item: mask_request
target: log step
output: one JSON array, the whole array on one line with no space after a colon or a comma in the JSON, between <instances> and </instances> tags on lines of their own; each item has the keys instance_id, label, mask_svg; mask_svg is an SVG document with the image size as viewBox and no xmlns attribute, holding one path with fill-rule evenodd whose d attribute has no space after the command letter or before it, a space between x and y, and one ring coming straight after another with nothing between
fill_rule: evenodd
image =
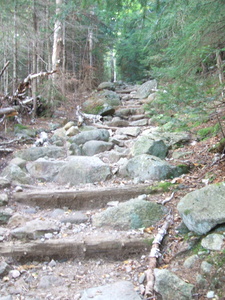
<instances>
[{"instance_id":1,"label":"log step","mask_svg":"<svg viewBox=\"0 0 225 300\"><path fill-rule=\"evenodd\" d=\"M127 257L138 254L145 253L151 248L151 240L149 234L147 238L135 237L122 237L116 238L112 235L107 236L103 234L99 234L96 236L91 236L83 238L72 237L60 239L47 240L45 241L38 240L27 242L17 241L7 242L0 244L0 256L8 256L18 260L19 261L24 261L33 260L43 261L47 259L58 259L56 260L74 258L84 259L95 258L101 258L105 257L117 260L121 260Z\"/></svg>"},{"instance_id":2,"label":"log step","mask_svg":"<svg viewBox=\"0 0 225 300\"><path fill-rule=\"evenodd\" d=\"M149 194L152 192L149 185L145 184L146 185L124 186L120 187L104 188L99 188L87 190L47 190L24 192L16 192L12 194L12 200L28 205L34 206L38 206L41 208L60 208L67 207L70 209L82 210L83 209L93 209L105 207L106 204L110 201L117 201L122 202L138 196L142 194Z\"/></svg>"}]
</instances>

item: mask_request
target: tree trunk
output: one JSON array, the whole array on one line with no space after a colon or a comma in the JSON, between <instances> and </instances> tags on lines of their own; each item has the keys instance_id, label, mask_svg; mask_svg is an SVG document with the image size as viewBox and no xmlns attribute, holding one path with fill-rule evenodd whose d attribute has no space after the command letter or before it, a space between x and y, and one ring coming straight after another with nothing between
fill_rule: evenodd
<instances>
[{"instance_id":1,"label":"tree trunk","mask_svg":"<svg viewBox=\"0 0 225 300\"><path fill-rule=\"evenodd\" d=\"M18 77L17 70L18 51L17 38L17 0L14 0L14 12L13 21L14 29L13 46L13 94L16 90L17 86L17 75Z\"/></svg>"},{"instance_id":2,"label":"tree trunk","mask_svg":"<svg viewBox=\"0 0 225 300\"><path fill-rule=\"evenodd\" d=\"M89 56L89 69L90 67L89 74L89 87L91 90L93 83L94 76L93 67L93 46L94 48L93 43L93 29L91 26L88 30L88 40L89 50L88 48Z\"/></svg>"},{"instance_id":3,"label":"tree trunk","mask_svg":"<svg viewBox=\"0 0 225 300\"><path fill-rule=\"evenodd\" d=\"M37 72L37 45L38 47L37 38L37 28L38 24L37 19L37 13L36 0L33 0L33 27L34 31L33 50L33 73L36 74ZM37 78L35 78L32 83L32 92L33 104L33 108L32 117L34 118L36 117L37 103Z\"/></svg>"},{"instance_id":4,"label":"tree trunk","mask_svg":"<svg viewBox=\"0 0 225 300\"><path fill-rule=\"evenodd\" d=\"M223 66L221 55L221 53L218 49L216 52L217 68L218 68L219 80L220 84L223 84L224 83L224 79Z\"/></svg>"},{"instance_id":5,"label":"tree trunk","mask_svg":"<svg viewBox=\"0 0 225 300\"><path fill-rule=\"evenodd\" d=\"M64 96L65 94L65 85L66 69L66 49L65 45L66 39L66 24L64 19L63 24L62 32L63 38L62 47L63 45L62 54L62 90Z\"/></svg>"},{"instance_id":6,"label":"tree trunk","mask_svg":"<svg viewBox=\"0 0 225 300\"><path fill-rule=\"evenodd\" d=\"M52 69L57 70L58 73L61 69L62 65L62 58L63 40L63 36L62 23L60 19L61 11L62 13L62 8L63 0L56 0L56 19L54 27L53 49L52 56ZM58 74L54 74L53 77L53 84L56 85L57 75Z\"/></svg>"}]
</instances>

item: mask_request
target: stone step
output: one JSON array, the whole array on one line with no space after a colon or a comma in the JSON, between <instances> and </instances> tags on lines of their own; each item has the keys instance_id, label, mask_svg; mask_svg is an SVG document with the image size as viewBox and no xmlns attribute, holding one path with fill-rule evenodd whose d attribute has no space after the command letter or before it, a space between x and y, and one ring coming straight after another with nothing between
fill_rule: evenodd
<instances>
[{"instance_id":1,"label":"stone step","mask_svg":"<svg viewBox=\"0 0 225 300\"><path fill-rule=\"evenodd\" d=\"M122 202L138 196L142 194L151 194L151 187L147 184L139 184L141 185L130 186L132 185L122 186L118 186L107 188L99 188L84 190L48 190L50 189L33 191L21 192L14 192L12 195L12 200L21 203L28 205L35 206L42 208L61 208L66 207L70 209L82 210L83 209L94 209L104 207L108 202L113 201L117 201Z\"/></svg>"},{"instance_id":2,"label":"stone step","mask_svg":"<svg viewBox=\"0 0 225 300\"><path fill-rule=\"evenodd\" d=\"M151 235L145 236L133 236L126 233L121 234L117 232L114 235L111 231L109 234L97 232L99 233L88 236L85 236L81 234L74 235L74 237L46 240L36 240L27 242L17 241L4 242L0 244L0 255L6 257L11 257L19 261L26 261L33 260L44 261L47 259L58 259L56 260L73 258L74 259L78 258L84 260L92 258L96 259L104 257L119 260L135 255L144 254L150 250L152 237Z\"/></svg>"}]
</instances>

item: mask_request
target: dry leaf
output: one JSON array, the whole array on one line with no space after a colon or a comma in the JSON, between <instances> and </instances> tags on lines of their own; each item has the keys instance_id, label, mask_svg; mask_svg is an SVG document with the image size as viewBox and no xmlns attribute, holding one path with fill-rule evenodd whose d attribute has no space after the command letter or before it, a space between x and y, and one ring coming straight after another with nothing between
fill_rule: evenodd
<instances>
[{"instance_id":1,"label":"dry leaf","mask_svg":"<svg viewBox=\"0 0 225 300\"><path fill-rule=\"evenodd\" d=\"M153 227L147 227L149 228L145 228L144 231L145 232L149 234L151 234L155 228Z\"/></svg>"}]
</instances>

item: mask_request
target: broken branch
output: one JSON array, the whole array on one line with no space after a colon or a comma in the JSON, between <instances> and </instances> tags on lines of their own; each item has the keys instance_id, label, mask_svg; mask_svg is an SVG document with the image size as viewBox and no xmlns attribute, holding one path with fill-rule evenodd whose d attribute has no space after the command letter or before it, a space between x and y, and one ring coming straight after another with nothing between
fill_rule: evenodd
<instances>
[{"instance_id":1,"label":"broken branch","mask_svg":"<svg viewBox=\"0 0 225 300\"><path fill-rule=\"evenodd\" d=\"M153 296L154 290L154 280L155 282L154 273L154 269L156 268L157 264L157 259L161 256L160 247L161 243L163 239L167 233L169 227L172 223L172 216L170 213L166 218L166 219L163 225L159 230L153 241L151 250L149 256L149 266L147 270L145 271L147 282L145 289L145 296Z\"/></svg>"},{"instance_id":2,"label":"broken branch","mask_svg":"<svg viewBox=\"0 0 225 300\"><path fill-rule=\"evenodd\" d=\"M1 77L10 63L10 61L7 61L0 73L0 77Z\"/></svg>"},{"instance_id":3,"label":"broken branch","mask_svg":"<svg viewBox=\"0 0 225 300\"><path fill-rule=\"evenodd\" d=\"M101 115L88 114L81 112L81 109L79 105L77 106L76 115L78 119L78 126L80 126L85 122L83 121L88 120L94 123L100 121L101 121L102 117Z\"/></svg>"}]
</instances>

